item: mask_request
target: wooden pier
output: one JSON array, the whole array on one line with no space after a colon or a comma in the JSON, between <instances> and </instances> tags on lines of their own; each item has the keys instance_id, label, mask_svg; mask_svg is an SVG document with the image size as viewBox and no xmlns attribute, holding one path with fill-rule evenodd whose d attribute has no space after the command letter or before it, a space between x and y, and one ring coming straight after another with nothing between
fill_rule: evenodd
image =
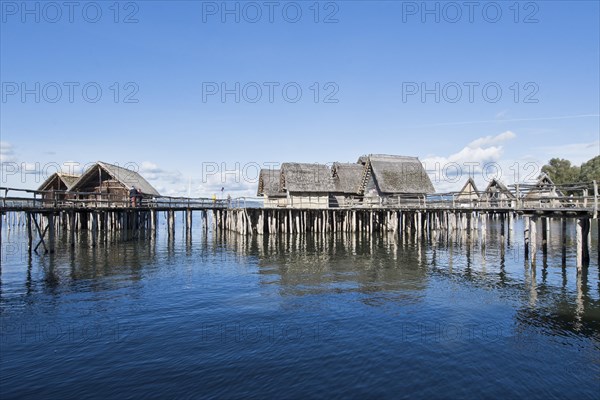
<instances>
[{"instance_id":1,"label":"wooden pier","mask_svg":"<svg viewBox=\"0 0 600 400\"><path fill-rule=\"evenodd\" d=\"M492 222L498 226L500 236L509 240L515 228L515 219L523 219L525 257L535 264L539 249L545 256L547 249L549 219L561 221L564 263L566 255L568 222L576 224L576 266L580 269L590 263L591 227L594 222L600 230L600 223L597 217L598 205L597 185L594 194L575 199L570 198L567 207L556 202L549 206L542 203L538 206L530 199L526 204L518 202L510 206L480 202L461 203L445 195L432 196L421 203L350 206L333 208L314 208L260 207L250 199L244 198L230 200L174 197L145 198L134 207L127 201L106 201L101 198L80 200L59 198L57 191L53 200L39 192L8 188L0 188L5 194L0 199L0 249L3 221L6 229L19 224L27 229L28 251L50 253L55 251L57 231L65 231L71 246L75 246L77 232L89 231L93 246L117 234L121 241L157 233L159 212L165 215L168 236L174 239L176 214L180 214L185 224L186 237L191 238L193 215L199 215L204 230L233 231L243 235L316 234L363 232L368 234L389 233L418 240L430 240L432 236L449 235L457 232L475 238L484 246ZM8 196L12 192L31 197ZM596 245L600 248L600 238Z\"/></svg>"}]
</instances>

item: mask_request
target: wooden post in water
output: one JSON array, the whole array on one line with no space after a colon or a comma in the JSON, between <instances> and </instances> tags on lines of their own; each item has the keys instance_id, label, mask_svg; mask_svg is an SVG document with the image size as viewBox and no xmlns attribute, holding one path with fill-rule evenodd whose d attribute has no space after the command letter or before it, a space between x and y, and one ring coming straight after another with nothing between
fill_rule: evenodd
<instances>
[{"instance_id":1,"label":"wooden post in water","mask_svg":"<svg viewBox=\"0 0 600 400\"><path fill-rule=\"evenodd\" d=\"M168 237L173 239L175 232L175 218L174 211L172 210L168 210L167 213L168 236Z\"/></svg>"},{"instance_id":2,"label":"wooden post in water","mask_svg":"<svg viewBox=\"0 0 600 400\"><path fill-rule=\"evenodd\" d=\"M31 254L32 248L33 235L32 234L32 228L31 213L27 211L26 216L27 233L28 239L28 253Z\"/></svg>"},{"instance_id":3,"label":"wooden post in water","mask_svg":"<svg viewBox=\"0 0 600 400\"><path fill-rule=\"evenodd\" d=\"M98 216L96 212L92 212L91 214L92 222L92 246L96 246L97 242L98 232Z\"/></svg>"},{"instance_id":4,"label":"wooden post in water","mask_svg":"<svg viewBox=\"0 0 600 400\"><path fill-rule=\"evenodd\" d=\"M542 228L542 251L545 257L547 255L547 251L548 231L548 219L544 217L541 218Z\"/></svg>"},{"instance_id":5,"label":"wooden post in water","mask_svg":"<svg viewBox=\"0 0 600 400\"><path fill-rule=\"evenodd\" d=\"M526 260L530 259L529 258L529 252L530 232L529 227L530 223L529 218L528 216L524 216L524 255Z\"/></svg>"},{"instance_id":6,"label":"wooden post in water","mask_svg":"<svg viewBox=\"0 0 600 400\"><path fill-rule=\"evenodd\" d=\"M583 220L579 218L578 217L576 224L576 265L579 273L581 271L583 263L582 262L582 252L583 248L582 231Z\"/></svg>"},{"instance_id":7,"label":"wooden post in water","mask_svg":"<svg viewBox=\"0 0 600 400\"><path fill-rule=\"evenodd\" d=\"M193 218L191 209L186 209L186 237L191 240L192 224L193 220L191 219Z\"/></svg>"},{"instance_id":8,"label":"wooden post in water","mask_svg":"<svg viewBox=\"0 0 600 400\"><path fill-rule=\"evenodd\" d=\"M49 234L48 243L48 247L49 247L48 251L53 254L55 247L55 224L54 215L53 213L49 213L48 215L47 213L48 231L48 236Z\"/></svg>"},{"instance_id":9,"label":"wooden post in water","mask_svg":"<svg viewBox=\"0 0 600 400\"><path fill-rule=\"evenodd\" d=\"M75 242L76 222L76 215L74 211L69 211L68 220L69 218L69 240L71 247L75 247Z\"/></svg>"},{"instance_id":10,"label":"wooden post in water","mask_svg":"<svg viewBox=\"0 0 600 400\"><path fill-rule=\"evenodd\" d=\"M0 267L1 269L2 261L2 227L3 215L4 214L0 213Z\"/></svg>"},{"instance_id":11,"label":"wooden post in water","mask_svg":"<svg viewBox=\"0 0 600 400\"><path fill-rule=\"evenodd\" d=\"M532 265L535 265L536 260L537 244L537 218L533 216L530 220L530 249L531 259Z\"/></svg>"},{"instance_id":12,"label":"wooden post in water","mask_svg":"<svg viewBox=\"0 0 600 400\"><path fill-rule=\"evenodd\" d=\"M566 267L566 256L567 234L567 218L562 216L561 221L561 230L562 252L562 265Z\"/></svg>"},{"instance_id":13,"label":"wooden post in water","mask_svg":"<svg viewBox=\"0 0 600 400\"><path fill-rule=\"evenodd\" d=\"M487 225L487 214L483 213L480 213L481 227L481 242L482 250L486 249L485 248L486 243Z\"/></svg>"},{"instance_id":14,"label":"wooden post in water","mask_svg":"<svg viewBox=\"0 0 600 400\"><path fill-rule=\"evenodd\" d=\"M590 225L590 220L587 216L582 219L583 223L582 224L582 264L585 266L589 265L590 257L589 251Z\"/></svg>"}]
</instances>

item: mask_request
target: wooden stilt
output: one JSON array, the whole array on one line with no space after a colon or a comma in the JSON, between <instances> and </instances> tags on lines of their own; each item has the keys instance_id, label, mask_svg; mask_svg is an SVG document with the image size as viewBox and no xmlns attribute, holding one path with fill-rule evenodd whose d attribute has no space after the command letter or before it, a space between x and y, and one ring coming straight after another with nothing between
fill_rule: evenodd
<instances>
[{"instance_id":1,"label":"wooden stilt","mask_svg":"<svg viewBox=\"0 0 600 400\"><path fill-rule=\"evenodd\" d=\"M576 266L579 272L581 271L583 264L583 240L582 233L583 219L577 219L576 230Z\"/></svg>"},{"instance_id":2,"label":"wooden stilt","mask_svg":"<svg viewBox=\"0 0 600 400\"><path fill-rule=\"evenodd\" d=\"M54 215L53 213L49 213L48 215L47 213L48 227L48 252L53 253L55 249L55 224Z\"/></svg>"}]
</instances>

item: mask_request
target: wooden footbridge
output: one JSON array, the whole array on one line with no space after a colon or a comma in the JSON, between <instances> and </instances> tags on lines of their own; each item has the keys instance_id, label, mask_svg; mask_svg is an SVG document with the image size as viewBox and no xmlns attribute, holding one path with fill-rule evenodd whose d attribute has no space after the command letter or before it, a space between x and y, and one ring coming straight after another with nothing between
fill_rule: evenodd
<instances>
[{"instance_id":1,"label":"wooden footbridge","mask_svg":"<svg viewBox=\"0 0 600 400\"><path fill-rule=\"evenodd\" d=\"M16 225L27 227L28 252L37 252L41 245L45 253L54 253L57 230L63 230L72 246L76 243L76 234L84 230L90 232L92 245L108 240L109 233L118 233L124 241L139 236L139 232L155 234L158 228L158 214L164 212L169 238L175 237L175 213L183 213L187 236L191 238L193 213L200 214L203 229L234 231L246 235L353 232L390 232L400 235L409 235L422 239L430 238L433 232L461 232L478 237L484 245L488 231L488 221L499 223L501 237L509 236L514 227L515 218L523 218L525 256L534 262L539 248L546 251L550 219L561 221L563 241L563 261L567 242L567 225L569 221L576 223L576 265L580 268L590 263L591 227L594 220L600 229L598 217L598 189L595 181L592 186L571 186L570 194L550 197L543 193L537 195L516 193L513 200L474 200L458 192L432 195L409 201L400 197L373 202L365 199L351 199L347 203L326 208L310 203L284 207L264 208L261 204L262 199L252 198L221 199L176 197L142 197L135 205L129 200L110 199L99 193L79 193L75 196L69 192L51 191L47 192L0 187L0 250L2 241L2 224L7 230ZM600 255L600 235L597 235L599 251Z\"/></svg>"}]
</instances>

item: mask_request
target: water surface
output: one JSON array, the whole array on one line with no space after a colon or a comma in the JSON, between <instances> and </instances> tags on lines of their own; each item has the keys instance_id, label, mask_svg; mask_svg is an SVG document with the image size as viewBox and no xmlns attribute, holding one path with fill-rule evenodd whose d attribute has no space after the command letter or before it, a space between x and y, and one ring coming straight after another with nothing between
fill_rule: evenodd
<instances>
[{"instance_id":1,"label":"water surface","mask_svg":"<svg viewBox=\"0 0 600 400\"><path fill-rule=\"evenodd\" d=\"M213 234L196 225L190 242L179 227L174 240L168 240L163 224L155 239L148 237L122 242L115 238L94 247L85 233L74 248L61 244L54 255L27 255L21 229L4 230L0 293L1 343L0 392L1 398L131 398L135 397L230 398L276 396L282 398L368 397L473 398L597 398L600 388L600 287L597 250L592 248L591 265L579 275L574 265L574 247L570 236L566 267L562 263L558 225L552 225L548 255L538 253L535 267L523 259L521 227L518 223L508 239L501 245L497 226L491 223L484 247L479 238L451 237L441 233L423 241L391 235L340 234L243 237L235 233Z\"/></svg>"}]
</instances>

